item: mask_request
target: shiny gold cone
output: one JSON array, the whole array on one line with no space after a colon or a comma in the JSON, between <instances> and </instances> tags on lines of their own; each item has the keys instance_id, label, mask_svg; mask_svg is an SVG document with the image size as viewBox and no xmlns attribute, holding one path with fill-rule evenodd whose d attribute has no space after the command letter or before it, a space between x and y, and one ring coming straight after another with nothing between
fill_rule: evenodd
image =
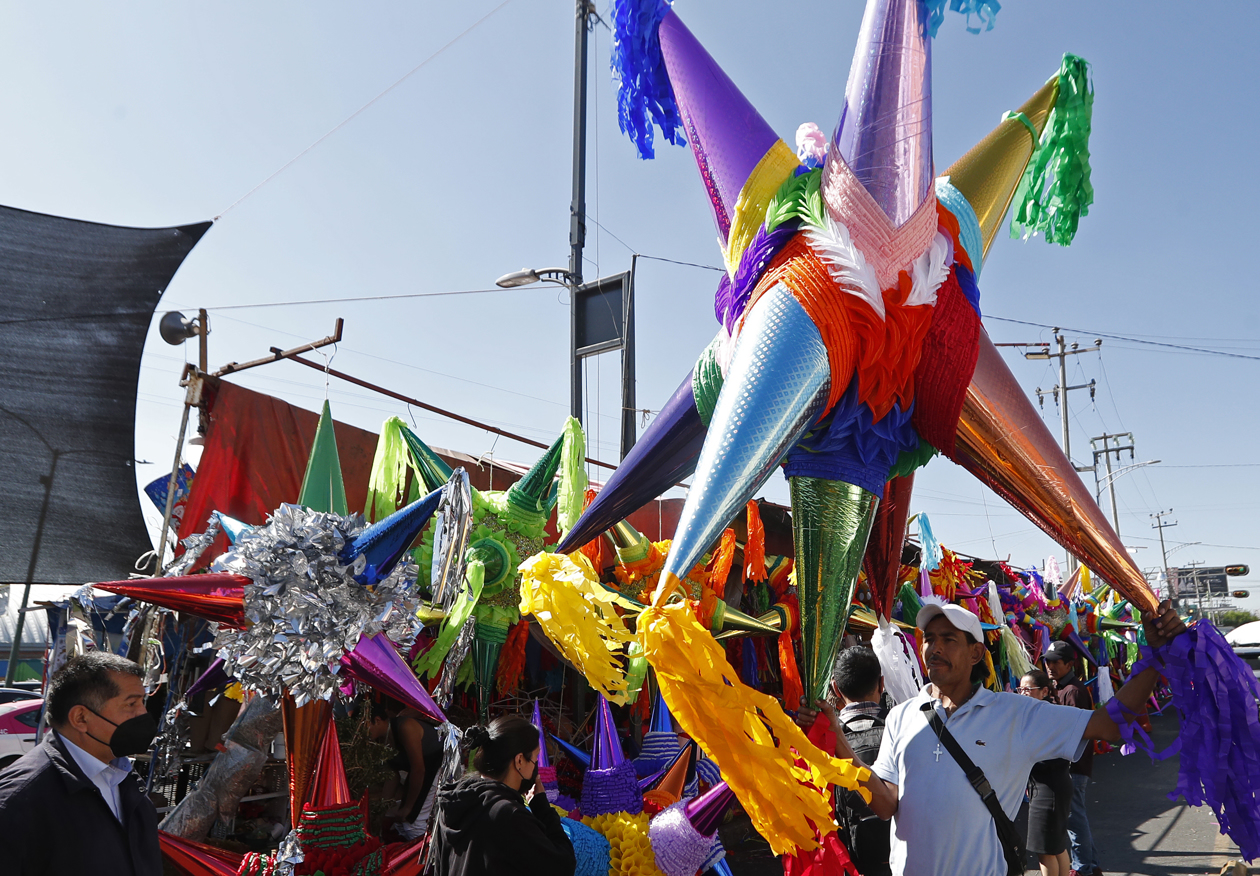
<instances>
[{"instance_id":1,"label":"shiny gold cone","mask_svg":"<svg viewBox=\"0 0 1260 876\"><path fill-rule=\"evenodd\" d=\"M1002 122L975 146L945 171L952 185L968 199L979 221L983 243L983 250L986 255L1002 225L1016 190L1037 144L1027 126L1015 117ZM1056 75L1019 108L1037 131L1039 139L1058 96L1058 78Z\"/></svg>"}]
</instances>

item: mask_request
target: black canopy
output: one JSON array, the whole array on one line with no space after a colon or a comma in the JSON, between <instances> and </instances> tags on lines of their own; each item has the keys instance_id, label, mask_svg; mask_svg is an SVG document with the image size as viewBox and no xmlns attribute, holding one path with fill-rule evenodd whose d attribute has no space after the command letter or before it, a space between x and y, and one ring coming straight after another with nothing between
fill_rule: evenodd
<instances>
[{"instance_id":1,"label":"black canopy","mask_svg":"<svg viewBox=\"0 0 1260 876\"><path fill-rule=\"evenodd\" d=\"M123 228L44 215L0 206L0 582L24 582L33 557L35 583L66 584L126 578L138 556L152 548L138 501L134 463L135 404L141 354L154 309L176 270L211 223L156 229Z\"/></svg>"}]
</instances>

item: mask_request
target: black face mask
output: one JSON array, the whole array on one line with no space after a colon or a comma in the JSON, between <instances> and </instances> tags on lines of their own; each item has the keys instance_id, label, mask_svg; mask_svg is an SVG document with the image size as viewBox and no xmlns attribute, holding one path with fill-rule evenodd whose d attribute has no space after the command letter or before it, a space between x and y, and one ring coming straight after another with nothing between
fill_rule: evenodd
<instances>
[{"instance_id":1,"label":"black face mask","mask_svg":"<svg viewBox=\"0 0 1260 876\"><path fill-rule=\"evenodd\" d=\"M100 743L108 746L115 757L123 757L147 752L157 734L157 724L147 711L120 724L116 724L89 707L84 706L98 717L116 727L108 743L89 733L91 738Z\"/></svg>"}]
</instances>

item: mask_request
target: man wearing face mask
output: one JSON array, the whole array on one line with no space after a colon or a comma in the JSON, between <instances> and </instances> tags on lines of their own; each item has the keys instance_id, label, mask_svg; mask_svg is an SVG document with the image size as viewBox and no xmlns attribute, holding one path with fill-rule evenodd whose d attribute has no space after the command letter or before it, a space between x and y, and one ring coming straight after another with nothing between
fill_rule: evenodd
<instances>
[{"instance_id":1,"label":"man wearing face mask","mask_svg":"<svg viewBox=\"0 0 1260 876\"><path fill-rule=\"evenodd\" d=\"M157 814L133 771L130 756L147 751L156 733L156 724L145 708L141 668L133 662L107 652L92 652L71 659L52 677L45 700L52 734L0 774L0 846L3 872L17 876L58 876L70 873L90 873L94 876L161 876L163 870L157 832Z\"/></svg>"}]
</instances>

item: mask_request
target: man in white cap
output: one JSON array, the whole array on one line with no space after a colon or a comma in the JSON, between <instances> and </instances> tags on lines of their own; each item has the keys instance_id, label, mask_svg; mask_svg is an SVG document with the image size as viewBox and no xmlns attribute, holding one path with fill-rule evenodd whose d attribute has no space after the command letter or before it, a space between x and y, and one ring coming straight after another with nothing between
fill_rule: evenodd
<instances>
[{"instance_id":1,"label":"man in white cap","mask_svg":"<svg viewBox=\"0 0 1260 876\"><path fill-rule=\"evenodd\" d=\"M930 681L914 699L897 705L888 715L882 747L864 787L872 794L870 808L881 818L894 818L891 863L893 876L1004 876L1009 869L990 804L1014 821L1034 762L1055 758L1076 759L1090 739L1120 740L1120 729L1104 710L1089 712L1024 697L989 691L981 683L986 676L984 631L978 618L962 606L928 603L915 618L922 638L921 653ZM1158 648L1186 628L1166 601L1157 615L1143 616L1148 642ZM1146 669L1115 694L1131 713L1141 713L1159 677L1155 669ZM985 778L973 785L932 725L933 714ZM837 756L852 757L842 732L836 732ZM1022 859L1015 872L1023 872Z\"/></svg>"}]
</instances>

